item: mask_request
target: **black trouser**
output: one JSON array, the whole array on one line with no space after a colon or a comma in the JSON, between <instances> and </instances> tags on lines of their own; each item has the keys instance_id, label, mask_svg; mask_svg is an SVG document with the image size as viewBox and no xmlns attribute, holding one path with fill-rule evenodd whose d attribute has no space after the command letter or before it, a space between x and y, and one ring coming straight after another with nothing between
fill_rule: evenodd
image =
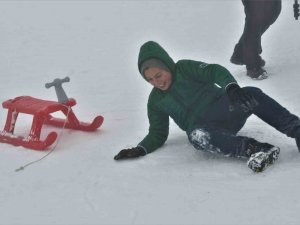
<instances>
[{"instance_id":1,"label":"black trouser","mask_svg":"<svg viewBox=\"0 0 300 225\"><path fill-rule=\"evenodd\" d=\"M247 69L251 69L257 67L259 67L260 63L260 56L259 56L262 52L261 41L261 37L265 31L269 28L269 26L275 22L279 15L281 11L281 0L242 0L244 5L245 15L245 21L244 30L242 35L239 41L236 45L233 54L237 56L247 67Z\"/></svg>"},{"instance_id":2,"label":"black trouser","mask_svg":"<svg viewBox=\"0 0 300 225\"><path fill-rule=\"evenodd\" d=\"M261 91L260 89L252 87L245 87L244 89L254 97L258 101L259 105L250 112L244 112L241 107L236 106L233 111L229 110L230 103L226 94L225 94L216 102L210 107L202 117L203 119L188 132L189 141L191 142L196 149L213 152L218 152L228 156L239 157L246 156L247 144L250 139L249 137L241 136L236 136L237 133L244 125L249 116L253 114L255 115L279 131L290 137L294 137L294 133L297 128L300 127L300 121L298 117L291 113L273 99ZM257 132L261 132L258 129Z\"/></svg>"}]
</instances>

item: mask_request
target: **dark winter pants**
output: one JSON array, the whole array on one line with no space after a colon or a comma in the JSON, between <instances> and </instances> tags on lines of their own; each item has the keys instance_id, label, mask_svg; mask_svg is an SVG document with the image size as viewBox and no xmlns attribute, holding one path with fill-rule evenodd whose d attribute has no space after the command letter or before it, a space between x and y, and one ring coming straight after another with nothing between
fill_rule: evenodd
<instances>
[{"instance_id":1,"label":"dark winter pants","mask_svg":"<svg viewBox=\"0 0 300 225\"><path fill-rule=\"evenodd\" d=\"M244 30L242 35L239 41L235 47L233 54L241 60L246 65L249 70L255 67L259 67L260 63L260 56L259 56L262 52L261 41L261 37L265 31L269 28L269 26L275 22L279 15L281 11L281 0L242 0L244 7L246 18L245 16L245 21Z\"/></svg>"},{"instance_id":2,"label":"dark winter pants","mask_svg":"<svg viewBox=\"0 0 300 225\"><path fill-rule=\"evenodd\" d=\"M205 151L218 152L229 156L238 157L242 157L246 156L245 152L247 148L247 144L250 139L249 137L235 135L243 127L248 117L253 114L257 116L265 122L290 137L294 137L294 132L300 125L300 121L298 117L292 114L278 103L259 89L254 87L245 87L244 89L254 97L258 101L259 105L251 112L244 112L241 107L235 106L233 111L229 110L230 104L226 93L206 111L202 118L196 126L188 132L189 141L193 144L196 149Z\"/></svg>"}]
</instances>

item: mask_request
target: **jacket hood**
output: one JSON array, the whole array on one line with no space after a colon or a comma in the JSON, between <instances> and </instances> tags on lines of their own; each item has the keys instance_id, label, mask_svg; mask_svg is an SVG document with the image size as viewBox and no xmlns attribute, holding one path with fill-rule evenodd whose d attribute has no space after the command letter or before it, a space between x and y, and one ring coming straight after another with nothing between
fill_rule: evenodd
<instances>
[{"instance_id":1,"label":"jacket hood","mask_svg":"<svg viewBox=\"0 0 300 225\"><path fill-rule=\"evenodd\" d=\"M141 67L142 63L149 59L154 58L161 60L169 69L171 72L171 74L173 74L175 69L175 63L173 60L165 50L157 43L153 41L148 41L141 46L138 58L138 67L139 71L144 78L144 76L141 72Z\"/></svg>"}]
</instances>

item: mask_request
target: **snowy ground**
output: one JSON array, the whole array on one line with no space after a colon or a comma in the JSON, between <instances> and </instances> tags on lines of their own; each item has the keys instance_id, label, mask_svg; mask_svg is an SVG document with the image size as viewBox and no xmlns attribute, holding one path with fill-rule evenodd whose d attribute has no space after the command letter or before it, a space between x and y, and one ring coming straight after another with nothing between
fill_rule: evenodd
<instances>
[{"instance_id":1,"label":"snowy ground","mask_svg":"<svg viewBox=\"0 0 300 225\"><path fill-rule=\"evenodd\" d=\"M242 32L244 16L241 2L237 0L159 1L0 1L0 102L23 94L56 101L54 89L45 89L44 84L58 77L70 76L71 82L63 85L69 97L74 97L78 103L73 109L82 121L91 121L95 115L104 115L105 121L100 130L94 133L64 130L54 152L43 160L19 172L14 172L17 168L44 156L47 152L39 152L0 143L0 224L238 224L300 224L300 156L293 140L268 126L255 117L251 117L241 133L280 146L282 150L280 158L276 164L260 174L254 174L245 166L245 161L221 157L196 151L188 142L185 133L172 124L168 141L164 147L140 159L117 162L112 157L123 148L135 146L147 132L146 100L151 88L139 75L136 64L140 45L149 40L158 41L175 60L186 58L221 64L229 69L242 86L251 85L260 87L294 113L300 115L299 65L300 21L294 21L291 0L284 0L280 17L263 37L263 56L266 60L270 78L263 81L253 81L245 76L244 68L230 64L229 60L234 46ZM32 120L30 115L20 115L16 129L18 135L27 135ZM2 109L0 113L0 127L4 126L7 111ZM51 131L62 132L59 128L45 127L43 135Z\"/></svg>"}]
</instances>

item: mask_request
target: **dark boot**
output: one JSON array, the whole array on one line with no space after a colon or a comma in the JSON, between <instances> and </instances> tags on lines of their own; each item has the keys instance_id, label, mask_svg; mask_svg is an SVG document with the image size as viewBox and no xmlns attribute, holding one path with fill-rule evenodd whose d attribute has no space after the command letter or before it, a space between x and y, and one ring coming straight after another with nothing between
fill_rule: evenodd
<instances>
[{"instance_id":1,"label":"dark boot","mask_svg":"<svg viewBox=\"0 0 300 225\"><path fill-rule=\"evenodd\" d=\"M261 56L259 56L260 66L263 67L264 67L266 63L264 59L261 58Z\"/></svg>"},{"instance_id":2,"label":"dark boot","mask_svg":"<svg viewBox=\"0 0 300 225\"><path fill-rule=\"evenodd\" d=\"M243 58L242 60L241 57L236 56L238 55L233 54L230 59L230 62L237 65L245 65L244 60L243 62Z\"/></svg>"},{"instance_id":3,"label":"dark boot","mask_svg":"<svg viewBox=\"0 0 300 225\"><path fill-rule=\"evenodd\" d=\"M246 63L244 61L243 57L239 54L235 52L234 52L230 59L230 62L237 65L245 65ZM260 67L264 67L266 63L264 59L261 58L261 56L259 56L259 65Z\"/></svg>"},{"instance_id":4,"label":"dark boot","mask_svg":"<svg viewBox=\"0 0 300 225\"><path fill-rule=\"evenodd\" d=\"M267 78L268 76L266 70L265 70L260 67L256 67L252 68L247 68L247 76L251 77L253 79L258 80L262 80Z\"/></svg>"},{"instance_id":5,"label":"dark boot","mask_svg":"<svg viewBox=\"0 0 300 225\"><path fill-rule=\"evenodd\" d=\"M247 163L248 167L255 172L261 172L267 168L267 166L271 165L272 164L278 159L280 151L280 148L267 143L261 143L251 138L247 145L246 154L246 155L250 157Z\"/></svg>"}]
</instances>

